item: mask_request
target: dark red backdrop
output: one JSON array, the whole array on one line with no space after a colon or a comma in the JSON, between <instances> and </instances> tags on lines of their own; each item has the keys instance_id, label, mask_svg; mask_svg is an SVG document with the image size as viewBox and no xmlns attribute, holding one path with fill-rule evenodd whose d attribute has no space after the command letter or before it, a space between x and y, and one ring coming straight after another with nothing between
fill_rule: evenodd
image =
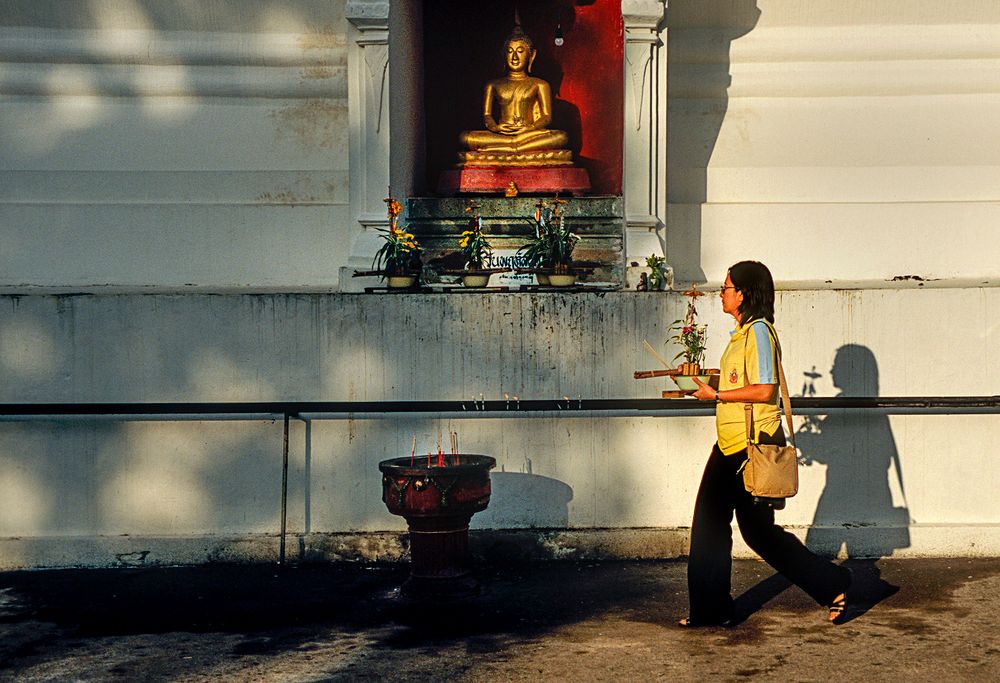
<instances>
[{"instance_id":1,"label":"dark red backdrop","mask_svg":"<svg viewBox=\"0 0 1000 683\"><path fill-rule=\"evenodd\" d=\"M567 131L577 164L588 169L594 194L621 195L622 175L623 103L623 30L620 0L490 0L428 0L424 7L424 38L427 187L435 188L440 172L454 165L460 130L483 129L481 114L482 92L486 82L504 73L503 44L513 25L515 3L525 32L531 37L538 52L532 74L549 82L553 91L554 120L551 127ZM553 43L556 26L561 23L565 44L558 48Z\"/></svg>"}]
</instances>

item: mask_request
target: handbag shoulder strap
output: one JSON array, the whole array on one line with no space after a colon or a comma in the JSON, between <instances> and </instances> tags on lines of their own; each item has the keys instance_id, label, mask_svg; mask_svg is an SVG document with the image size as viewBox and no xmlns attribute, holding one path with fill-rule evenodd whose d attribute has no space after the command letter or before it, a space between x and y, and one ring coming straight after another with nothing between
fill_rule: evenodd
<instances>
[{"instance_id":1,"label":"handbag shoulder strap","mask_svg":"<svg viewBox=\"0 0 1000 683\"><path fill-rule=\"evenodd\" d=\"M748 381L746 349L750 332L749 327L759 322L764 323L775 345L776 356L778 371L779 387L784 414L787 421L789 438L794 448L795 441L791 409L791 403L786 380L783 370L781 349L776 332L771 324L763 319L752 320L748 325L747 336L745 342L743 358L744 362L744 378ZM747 443L753 444L753 403L744 403Z\"/></svg>"}]
</instances>

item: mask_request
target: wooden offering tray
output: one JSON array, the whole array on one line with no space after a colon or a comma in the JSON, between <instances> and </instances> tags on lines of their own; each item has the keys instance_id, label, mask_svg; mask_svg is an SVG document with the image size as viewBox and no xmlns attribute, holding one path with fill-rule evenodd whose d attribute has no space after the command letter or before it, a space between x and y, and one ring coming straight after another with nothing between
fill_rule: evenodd
<instances>
[{"instance_id":1,"label":"wooden offering tray","mask_svg":"<svg viewBox=\"0 0 1000 683\"><path fill-rule=\"evenodd\" d=\"M669 376L679 388L676 390L662 391L662 398L675 398L692 395L698 388L693 377L717 390L719 385L720 375L720 370L703 368L698 374L693 375L683 374L679 368L665 370L647 370L634 372L634 379L642 379Z\"/></svg>"}]
</instances>

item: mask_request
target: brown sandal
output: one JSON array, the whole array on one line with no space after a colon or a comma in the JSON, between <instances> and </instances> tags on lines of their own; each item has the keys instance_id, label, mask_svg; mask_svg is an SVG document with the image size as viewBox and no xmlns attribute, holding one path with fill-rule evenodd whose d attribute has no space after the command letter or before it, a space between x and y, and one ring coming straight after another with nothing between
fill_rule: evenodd
<instances>
[{"instance_id":1,"label":"brown sandal","mask_svg":"<svg viewBox=\"0 0 1000 683\"><path fill-rule=\"evenodd\" d=\"M846 593L841 593L831 602L828 608L829 610L829 614L828 618L831 623L837 624L844 614L847 604L847 598Z\"/></svg>"}]
</instances>

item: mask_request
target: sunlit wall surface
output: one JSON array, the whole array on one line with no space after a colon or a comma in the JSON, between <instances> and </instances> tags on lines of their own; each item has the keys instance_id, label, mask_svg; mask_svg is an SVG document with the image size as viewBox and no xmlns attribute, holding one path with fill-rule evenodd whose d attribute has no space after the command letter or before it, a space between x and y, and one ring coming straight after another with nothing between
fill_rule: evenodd
<instances>
[{"instance_id":1,"label":"sunlit wall surface","mask_svg":"<svg viewBox=\"0 0 1000 683\"><path fill-rule=\"evenodd\" d=\"M632 379L633 370L657 367L641 348L644 338L669 359L668 327L686 304L679 293L427 295L372 296L329 293L359 238L358 216L349 216L347 177L377 176L376 163L350 169L345 1L23 1L1 3L0 27L0 402L402 400L658 396L668 382ZM793 396L999 395L1000 248L991 236L999 222L1000 4L985 1L671 0L664 33L669 60L669 158L666 256L679 284L722 280L727 265L747 257L767 261L778 281L777 319ZM682 555L698 480L714 435L711 417L556 416L512 419L350 419L291 423L289 489L290 552L296 557L400 557L402 523L380 501L379 459L435 449L439 433L459 430L464 449L497 457L493 504L473 521L478 529L534 529L552 557L579 557L578 534L590 534L610 557ZM275 559L280 500L281 422L86 421L0 422L0 567ZM854 556L1000 554L996 415L894 415L842 412L798 420L803 450L802 490L779 517L817 549ZM730 322L710 296L698 304L709 331L708 362L714 364L728 338ZM409 111L392 97L420 91L394 73L389 99L395 121ZM381 82L375 58L350 65L375 88ZM416 123L393 141L393 152L418 148ZM372 217L381 209L381 188L364 196Z\"/></svg>"},{"instance_id":2,"label":"sunlit wall surface","mask_svg":"<svg viewBox=\"0 0 1000 683\"><path fill-rule=\"evenodd\" d=\"M971 284L1000 282L1000 246L992 237L1000 218L1000 93L1000 3L977 0L936 1L781 0L672 0L669 4L669 101L667 257L681 281L703 276L711 278L738 259L753 256L770 264L783 280L804 283L879 286L894 279L920 278Z\"/></svg>"},{"instance_id":3,"label":"sunlit wall surface","mask_svg":"<svg viewBox=\"0 0 1000 683\"><path fill-rule=\"evenodd\" d=\"M331 263L343 249L347 209L347 50L343 0L246 3L223 0L188 2L165 0L25 0L2 3L0 28L0 286L277 287L335 287L337 270Z\"/></svg>"}]
</instances>

